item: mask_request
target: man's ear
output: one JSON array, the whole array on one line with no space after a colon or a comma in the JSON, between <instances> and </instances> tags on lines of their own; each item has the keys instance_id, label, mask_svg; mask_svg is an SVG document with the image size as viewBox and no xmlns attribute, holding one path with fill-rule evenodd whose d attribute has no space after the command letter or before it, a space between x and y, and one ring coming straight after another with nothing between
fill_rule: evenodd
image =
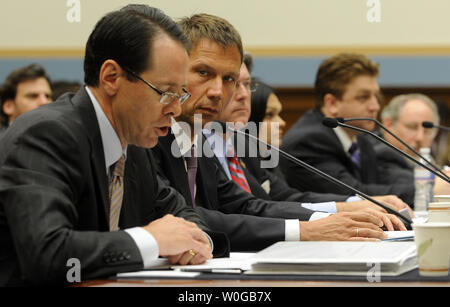
<instances>
[{"instance_id":1,"label":"man's ear","mask_svg":"<svg viewBox=\"0 0 450 307\"><path fill-rule=\"evenodd\" d=\"M339 114L338 109L338 99L332 94L329 93L324 96L323 101L323 105L322 110L324 114L325 115L333 118L338 117Z\"/></svg>"},{"instance_id":2,"label":"man's ear","mask_svg":"<svg viewBox=\"0 0 450 307\"><path fill-rule=\"evenodd\" d=\"M2 109L5 114L9 117L13 115L16 110L16 106L14 102L15 101L11 99L7 99L3 104Z\"/></svg>"},{"instance_id":3,"label":"man's ear","mask_svg":"<svg viewBox=\"0 0 450 307\"><path fill-rule=\"evenodd\" d=\"M102 65L100 69L99 78L99 84L103 89L109 96L114 96L118 91L120 87L121 82L125 76L125 72L123 70L117 62L113 60L106 60Z\"/></svg>"}]
</instances>

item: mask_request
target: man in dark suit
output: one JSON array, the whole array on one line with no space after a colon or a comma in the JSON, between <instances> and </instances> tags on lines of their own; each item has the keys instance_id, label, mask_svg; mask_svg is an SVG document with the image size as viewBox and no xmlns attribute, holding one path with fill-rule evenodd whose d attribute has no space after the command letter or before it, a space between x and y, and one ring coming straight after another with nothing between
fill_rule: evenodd
<instances>
[{"instance_id":1,"label":"man in dark suit","mask_svg":"<svg viewBox=\"0 0 450 307\"><path fill-rule=\"evenodd\" d=\"M407 144L418 152L423 148L430 148L437 133L436 129L422 127L422 122L427 121L439 126L440 120L437 106L433 100L427 96L419 93L412 93L395 96L391 100L383 109L381 113L381 120L386 127ZM391 148L381 142L374 140L373 143L378 161L378 167L382 176L383 183L396 184L402 182L414 186L414 170L415 164L401 155ZM419 159L419 157L391 135L381 130L380 135L397 148ZM450 194L450 185L439 177L435 178L434 194Z\"/></svg>"},{"instance_id":2,"label":"man in dark suit","mask_svg":"<svg viewBox=\"0 0 450 307\"><path fill-rule=\"evenodd\" d=\"M272 161L268 160L260 160L262 154L258 152L258 145L255 139L238 134L231 135L227 133L223 134L216 133L209 136L208 140L215 154L215 160L224 171L230 179L237 179L232 174L235 167L227 155L228 151L243 153L237 159L243 171L242 178L247 181L252 194L259 198L278 201L292 201L302 203L302 206L315 210L333 213L347 211L365 210L367 207L379 211L374 214L386 213L384 209L358 197L351 197L335 194L307 192L302 192L289 186L274 173L262 167L264 163L269 167L276 167L281 157ZM242 126L252 134L256 132L254 125L259 123L248 123L251 106L251 79L249 70L247 69L248 55L244 55L244 62L241 67L238 86L232 98L222 109L219 116L220 121L233 125L237 127ZM374 197L397 210L409 207L394 195ZM387 216L399 229L405 229L401 223L393 214ZM388 230L394 230L392 224L388 221ZM267 130L275 131L275 125ZM263 129L261 125L259 132Z\"/></svg>"},{"instance_id":3,"label":"man in dark suit","mask_svg":"<svg viewBox=\"0 0 450 307\"><path fill-rule=\"evenodd\" d=\"M144 149L156 145L159 136L167 134L171 117L180 114L180 104L190 97L184 88L190 43L176 24L160 10L143 5L132 5L108 14L99 21L88 40L84 65L86 85L76 94L66 94L54 103L27 113L16 120L9 128L3 139L0 154L0 285L63 283L69 281L67 277L69 260L77 258L82 279L102 277L149 267L158 256L167 256L172 263L201 263L212 257L210 240L204 231L208 231L214 240L216 234L209 231L199 216L187 206L180 194L157 179L152 159ZM227 250L226 241L215 240L214 251ZM217 234L218 239L226 239Z\"/></svg>"},{"instance_id":4,"label":"man in dark suit","mask_svg":"<svg viewBox=\"0 0 450 307\"><path fill-rule=\"evenodd\" d=\"M372 145L366 135L359 135L353 130L339 128L331 129L322 125L323 117L342 117L346 118L359 117L365 117L376 118L380 107L378 99L380 91L377 81L378 71L378 65L363 55L353 54L339 54L324 61L320 66L315 80L316 98L316 105L315 109L308 111L287 133L283 138L282 149L332 176L369 195L396 195L408 204L412 204L414 196L414 190L411 185L401 184L392 185L388 184L383 184L377 171L377 159ZM326 191L341 194L348 194L347 189L330 183L289 161L281 160L281 166L289 185L297 188L302 187L311 191L322 192ZM371 131L374 127L374 123L370 121L356 121L351 124Z\"/></svg>"},{"instance_id":5,"label":"man in dark suit","mask_svg":"<svg viewBox=\"0 0 450 307\"><path fill-rule=\"evenodd\" d=\"M172 126L172 133L161 139L158 145L151 150L155 153L159 172L169 184L179 190L205 219L213 230L225 232L229 236L232 250L256 250L282 240L342 240L356 237L383 238L379 227L381 220L368 214L339 214L325 218L311 221L312 216L318 217L320 214L307 209L294 202L277 202L259 199L241 189L234 181L230 181L215 162L213 155L198 128L216 119L221 109L231 98L236 89L243 55L241 39L234 27L221 18L205 14L198 14L180 21L181 26L194 45L190 55L188 74L188 89L192 94L191 99L182 106L182 114L177 118L178 122ZM193 147L197 155L190 154Z\"/></svg>"}]
</instances>

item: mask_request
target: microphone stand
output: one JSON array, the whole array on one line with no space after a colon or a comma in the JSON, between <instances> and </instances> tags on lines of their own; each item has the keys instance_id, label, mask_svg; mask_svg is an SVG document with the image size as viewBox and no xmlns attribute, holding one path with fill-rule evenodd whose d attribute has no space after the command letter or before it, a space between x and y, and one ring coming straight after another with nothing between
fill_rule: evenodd
<instances>
[{"instance_id":1,"label":"microphone stand","mask_svg":"<svg viewBox=\"0 0 450 307\"><path fill-rule=\"evenodd\" d=\"M347 188L356 194L376 204L384 209L388 212L395 215L400 218L404 222L406 222L405 225L407 228L411 229L412 220L410 218L403 215L397 211L385 205L345 183L333 177L310 165L305 162L300 160L278 148L269 144L250 134L246 133L242 131L236 130L226 125L225 124L225 128L235 133L247 136L266 146L267 146L271 149L273 149L289 160L330 181L338 185L343 186Z\"/></svg>"},{"instance_id":2,"label":"microphone stand","mask_svg":"<svg viewBox=\"0 0 450 307\"><path fill-rule=\"evenodd\" d=\"M342 123L346 122L364 120L368 120L374 122L381 128L401 143L405 146L411 151L422 159L429 165L435 169L435 171L439 172L439 173L447 178L447 182L449 178L450 179L445 173L441 171L439 167L434 164L424 157L418 152L413 148L406 143L388 129L377 120L376 119L368 118L351 118L347 119L341 118L336 118L338 122ZM395 148L397 148L395 146L391 145Z\"/></svg>"},{"instance_id":3,"label":"microphone stand","mask_svg":"<svg viewBox=\"0 0 450 307\"><path fill-rule=\"evenodd\" d=\"M444 174L444 177L441 173L437 172L428 166L419 161L418 161L408 154L404 152L403 152L382 138L370 131L357 127L349 125L342 123L337 120L336 121L337 125L354 130L369 134L385 144L391 148L392 148L415 163L416 163L428 170L448 183L450 183L450 181L449 177Z\"/></svg>"}]
</instances>

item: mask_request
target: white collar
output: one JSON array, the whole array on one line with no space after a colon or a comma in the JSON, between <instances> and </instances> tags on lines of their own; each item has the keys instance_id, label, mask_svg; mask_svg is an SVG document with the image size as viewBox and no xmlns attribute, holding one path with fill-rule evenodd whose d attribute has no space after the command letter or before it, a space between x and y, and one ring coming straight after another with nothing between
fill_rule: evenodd
<instances>
[{"instance_id":1,"label":"white collar","mask_svg":"<svg viewBox=\"0 0 450 307\"><path fill-rule=\"evenodd\" d=\"M104 151L104 155L107 173L109 173L109 169L111 165L118 161L122 155L126 155L126 149L128 148L122 149L120 140L116 132L104 112L99 103L87 85L85 88L93 104L99 126Z\"/></svg>"},{"instance_id":2,"label":"white collar","mask_svg":"<svg viewBox=\"0 0 450 307\"><path fill-rule=\"evenodd\" d=\"M342 145L345 152L348 153L349 150L353 142L356 142L356 137L353 138L353 141L344 130L342 127L338 126L339 127L333 128L333 129Z\"/></svg>"},{"instance_id":3,"label":"white collar","mask_svg":"<svg viewBox=\"0 0 450 307\"><path fill-rule=\"evenodd\" d=\"M188 123L178 123L172 116L171 120L172 124L171 127L172 131L175 136L175 139L178 146L180 150L181 155L184 156L191 150L192 146L197 147L198 138L198 134L194 134L194 139L191 141L190 125L186 124Z\"/></svg>"}]
</instances>

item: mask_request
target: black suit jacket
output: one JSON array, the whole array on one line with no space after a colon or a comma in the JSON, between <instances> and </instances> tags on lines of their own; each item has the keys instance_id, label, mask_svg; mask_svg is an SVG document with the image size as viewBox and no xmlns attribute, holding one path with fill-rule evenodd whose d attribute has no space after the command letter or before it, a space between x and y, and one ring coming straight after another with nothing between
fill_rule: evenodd
<instances>
[{"instance_id":1,"label":"black suit jacket","mask_svg":"<svg viewBox=\"0 0 450 307\"><path fill-rule=\"evenodd\" d=\"M361 181L356 178L351 158L346 154L336 134L329 128L322 125L323 115L319 110L315 109L309 111L301 118L296 123L283 138L282 149L328 174L369 195L380 195L393 194L398 196L411 205L414 197L413 187L407 184L384 184L381 180L377 168L377 159L372 145L366 136L358 136L357 140L361 153ZM341 187L322 178L286 160L281 160L281 166L289 185L293 187L302 187L309 190L319 192L328 192L340 194L349 194L348 189Z\"/></svg>"},{"instance_id":2,"label":"black suit jacket","mask_svg":"<svg viewBox=\"0 0 450 307\"><path fill-rule=\"evenodd\" d=\"M31 283L38 284L66 282L67 262L70 258L78 258L81 264L81 276L83 280L116 274L120 272L140 270L144 267L140 253L133 239L124 231L109 232L109 205L108 186L102 141L94 108L84 88L75 95L68 93L55 102L22 115L9 128L1 143L0 164L0 285ZM124 176L124 197L119 223L121 229L144 225L169 213L189 220L208 230L202 220L192 209L187 207L181 195L157 179L153 163L144 149L129 145Z\"/></svg>"},{"instance_id":3,"label":"black suit jacket","mask_svg":"<svg viewBox=\"0 0 450 307\"><path fill-rule=\"evenodd\" d=\"M374 139L372 142L376 155L378 162L378 169L380 176L380 181L386 184L396 184L400 183L407 184L414 187L414 168L412 164L405 158L397 152L386 145L379 141ZM379 134L380 138L383 135Z\"/></svg>"},{"instance_id":4,"label":"black suit jacket","mask_svg":"<svg viewBox=\"0 0 450 307\"><path fill-rule=\"evenodd\" d=\"M195 209L206 221L211 229L215 231L225 232L230 238L231 251L258 250L285 239L285 219L293 219L308 220L313 212L301 207L298 203L284 202L276 202L258 199L244 191L234 182L229 180L221 167L217 165L213 153L209 152L198 158L196 204ZM171 146L175 140L174 136L170 131L168 136L160 139L158 145L152 149L157 163L158 172L167 182L184 196L188 204L192 204L184 161L177 146ZM177 149L176 157L171 153L172 149ZM209 145L202 147L208 150ZM202 141L207 142L203 137Z\"/></svg>"}]
</instances>

